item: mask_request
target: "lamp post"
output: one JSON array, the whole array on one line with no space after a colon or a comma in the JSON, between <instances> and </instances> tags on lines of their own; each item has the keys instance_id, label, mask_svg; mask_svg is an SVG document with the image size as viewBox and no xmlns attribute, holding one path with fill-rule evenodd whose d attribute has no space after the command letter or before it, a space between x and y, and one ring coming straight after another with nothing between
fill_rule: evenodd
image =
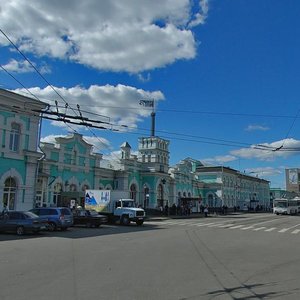
<instances>
[{"instance_id":1,"label":"lamp post","mask_svg":"<svg viewBox=\"0 0 300 300\"><path fill-rule=\"evenodd\" d=\"M143 189L144 195L143 194L144 198L143 196L144 200L144 202L143 205L145 210L148 206L149 204L149 189L146 184L143 185Z\"/></svg>"}]
</instances>

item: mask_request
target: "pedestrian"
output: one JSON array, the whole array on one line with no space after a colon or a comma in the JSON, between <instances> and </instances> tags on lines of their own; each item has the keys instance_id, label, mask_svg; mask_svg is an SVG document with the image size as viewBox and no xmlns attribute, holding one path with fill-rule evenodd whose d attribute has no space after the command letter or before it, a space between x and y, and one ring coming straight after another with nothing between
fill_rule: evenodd
<instances>
[{"instance_id":1,"label":"pedestrian","mask_svg":"<svg viewBox=\"0 0 300 300\"><path fill-rule=\"evenodd\" d=\"M161 204L159 208L161 213L162 215L163 213L163 206Z\"/></svg>"},{"instance_id":2,"label":"pedestrian","mask_svg":"<svg viewBox=\"0 0 300 300\"><path fill-rule=\"evenodd\" d=\"M168 216L169 214L169 208L167 203L165 206L165 215Z\"/></svg>"},{"instance_id":3,"label":"pedestrian","mask_svg":"<svg viewBox=\"0 0 300 300\"><path fill-rule=\"evenodd\" d=\"M208 217L208 209L207 205L204 209L204 213L205 217Z\"/></svg>"},{"instance_id":4,"label":"pedestrian","mask_svg":"<svg viewBox=\"0 0 300 300\"><path fill-rule=\"evenodd\" d=\"M177 215L181 215L181 208L179 203L177 204L176 213Z\"/></svg>"},{"instance_id":5,"label":"pedestrian","mask_svg":"<svg viewBox=\"0 0 300 300\"><path fill-rule=\"evenodd\" d=\"M7 211L7 206L5 205L3 206L2 215L3 215L7 214L8 210Z\"/></svg>"},{"instance_id":6,"label":"pedestrian","mask_svg":"<svg viewBox=\"0 0 300 300\"><path fill-rule=\"evenodd\" d=\"M204 211L204 207L201 203L200 208L200 212L203 213Z\"/></svg>"},{"instance_id":7,"label":"pedestrian","mask_svg":"<svg viewBox=\"0 0 300 300\"><path fill-rule=\"evenodd\" d=\"M171 212L172 215L176 215L176 205L177 204L173 203L172 208L172 214Z\"/></svg>"}]
</instances>

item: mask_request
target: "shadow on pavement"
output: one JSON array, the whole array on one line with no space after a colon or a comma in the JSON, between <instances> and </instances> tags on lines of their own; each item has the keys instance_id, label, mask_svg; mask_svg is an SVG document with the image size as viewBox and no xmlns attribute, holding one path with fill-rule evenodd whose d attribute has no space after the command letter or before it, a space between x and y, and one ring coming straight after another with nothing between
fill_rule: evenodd
<instances>
[{"instance_id":1,"label":"shadow on pavement","mask_svg":"<svg viewBox=\"0 0 300 300\"><path fill-rule=\"evenodd\" d=\"M101 236L116 234L124 234L138 232L143 232L153 230L162 230L156 225L147 223L141 226L137 226L134 224L130 224L129 226L113 225L103 225L98 228L87 228L83 226L74 226L69 228L65 231L58 230L53 232L45 231L41 232L38 234L34 234L30 233L19 236L13 233L0 233L0 242L19 240L33 239L42 238L51 238L55 237L62 238L78 239Z\"/></svg>"}]
</instances>

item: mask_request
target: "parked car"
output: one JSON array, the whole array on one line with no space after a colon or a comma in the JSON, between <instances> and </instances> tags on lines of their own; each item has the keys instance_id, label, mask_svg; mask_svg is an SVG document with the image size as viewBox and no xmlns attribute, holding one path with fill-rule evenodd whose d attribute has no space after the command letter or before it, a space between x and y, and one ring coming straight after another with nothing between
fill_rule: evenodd
<instances>
[{"instance_id":1,"label":"parked car","mask_svg":"<svg viewBox=\"0 0 300 300\"><path fill-rule=\"evenodd\" d=\"M48 227L49 231L54 231L58 229L65 230L69 227L73 225L73 215L70 209L65 207L45 207L40 208L35 208L30 210L30 211L46 220L48 224Z\"/></svg>"},{"instance_id":2,"label":"parked car","mask_svg":"<svg viewBox=\"0 0 300 300\"><path fill-rule=\"evenodd\" d=\"M38 233L42 230L46 230L48 224L35 214L31 212L17 211L8 211L0 215L0 231L10 232L14 232L18 235L22 235L28 232Z\"/></svg>"},{"instance_id":3,"label":"parked car","mask_svg":"<svg viewBox=\"0 0 300 300\"><path fill-rule=\"evenodd\" d=\"M100 227L100 225L108 222L108 218L107 216L98 214L98 212L94 210L76 209L73 212L74 225L84 225L87 227Z\"/></svg>"}]
</instances>

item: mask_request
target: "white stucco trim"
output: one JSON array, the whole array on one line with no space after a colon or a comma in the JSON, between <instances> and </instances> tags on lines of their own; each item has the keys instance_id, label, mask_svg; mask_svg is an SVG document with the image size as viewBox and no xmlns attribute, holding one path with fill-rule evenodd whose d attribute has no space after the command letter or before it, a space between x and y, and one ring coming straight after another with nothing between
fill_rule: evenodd
<instances>
[{"instance_id":1,"label":"white stucco trim","mask_svg":"<svg viewBox=\"0 0 300 300\"><path fill-rule=\"evenodd\" d=\"M3 190L4 186L5 180L10 177L14 177L12 178L16 179L17 187L18 189L22 187L23 187L23 181L22 177L18 171L16 169L12 168L11 168L2 175L0 179L0 188L2 188Z\"/></svg>"}]
</instances>

